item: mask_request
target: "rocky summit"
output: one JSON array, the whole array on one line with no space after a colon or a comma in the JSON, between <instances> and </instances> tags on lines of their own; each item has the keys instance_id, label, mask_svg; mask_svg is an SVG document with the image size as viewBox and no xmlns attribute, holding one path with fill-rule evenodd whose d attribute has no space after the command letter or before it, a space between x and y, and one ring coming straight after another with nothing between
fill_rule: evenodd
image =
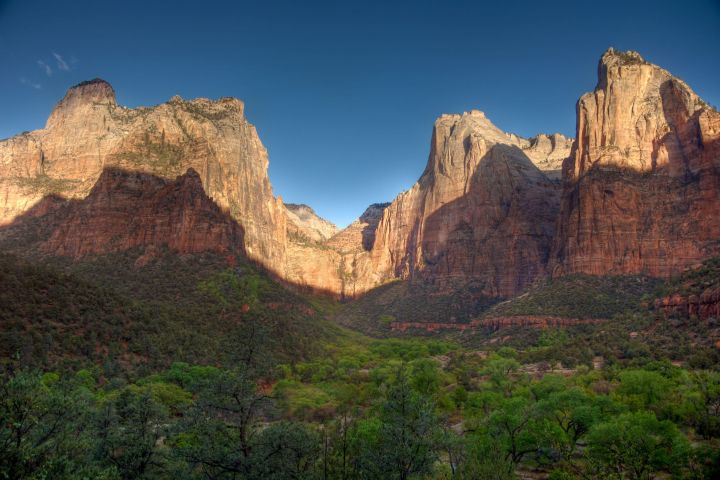
<instances>
[{"instance_id":1,"label":"rocky summit","mask_svg":"<svg viewBox=\"0 0 720 480\"><path fill-rule=\"evenodd\" d=\"M433 126L427 167L416 183L389 203L373 204L351 225L340 231L306 205L286 204L273 194L267 173L268 155L253 126L245 119L243 102L233 98L185 100L177 96L158 106L129 109L117 104L113 87L99 78L71 88L50 115L45 128L0 141L0 219L5 237L28 218L45 218L52 229L41 249L47 253L72 257L138 247L168 247L180 252L239 251L289 284L342 297L354 297L396 279L432 284L439 293L471 283L477 296L513 297L540 279L569 273L673 275L720 251L720 114L708 106L682 81L633 52L608 50L599 62L597 87L577 102L577 139L546 133L528 139L501 131L480 110L439 117Z\"/></svg>"},{"instance_id":2,"label":"rocky summit","mask_svg":"<svg viewBox=\"0 0 720 480\"><path fill-rule=\"evenodd\" d=\"M637 53L609 50L601 58L598 69L598 83L595 90L582 96L577 104L577 135L572 154L563 165L563 195L551 262L553 275L580 272L600 275L642 273L665 278L720 252L720 144L720 114L706 104L682 81L663 69L647 62Z\"/></svg>"}]
</instances>

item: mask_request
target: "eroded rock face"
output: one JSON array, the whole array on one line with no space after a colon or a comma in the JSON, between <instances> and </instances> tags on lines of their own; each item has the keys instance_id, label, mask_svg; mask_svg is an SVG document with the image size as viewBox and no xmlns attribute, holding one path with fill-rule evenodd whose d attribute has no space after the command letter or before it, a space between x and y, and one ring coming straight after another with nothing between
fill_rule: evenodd
<instances>
[{"instance_id":1,"label":"eroded rock face","mask_svg":"<svg viewBox=\"0 0 720 480\"><path fill-rule=\"evenodd\" d=\"M701 320L706 320L712 318L720 318L720 287L717 286L707 289L698 295L683 295L679 293L655 300L654 306L656 310L661 312L668 316L684 318L696 317Z\"/></svg>"},{"instance_id":2,"label":"eroded rock face","mask_svg":"<svg viewBox=\"0 0 720 480\"><path fill-rule=\"evenodd\" d=\"M274 197L267 175L268 158L254 128L244 117L242 102L231 97L216 101L201 99L186 101L176 96L166 103L154 107L130 109L118 105L112 88L107 82L98 79L73 86L53 111L44 129L26 133L0 142L0 224L8 224L47 195L54 194L73 199L87 197L106 166L145 172L167 179L173 179L192 168L197 172L207 194L224 210L228 211L243 227L246 254L282 277L285 264L286 218L283 203Z\"/></svg>"},{"instance_id":3,"label":"eroded rock face","mask_svg":"<svg viewBox=\"0 0 720 480\"><path fill-rule=\"evenodd\" d=\"M509 296L520 291L544 273L558 209L559 187L537 168L523 151L521 139L503 132L493 125L482 112L474 111L461 115L445 115L436 120L428 164L420 180L409 190L401 194L387 207L377 228L375 242L369 258L373 266L370 274L377 284L392 278L433 278L441 288L454 282L472 280L479 283L479 292L489 296Z\"/></svg>"},{"instance_id":4,"label":"eroded rock face","mask_svg":"<svg viewBox=\"0 0 720 480\"><path fill-rule=\"evenodd\" d=\"M60 204L51 199L52 207L41 211L33 211L32 215L40 218L48 234L39 246L40 250L50 254L78 258L88 255L124 251L137 247L146 251L139 261L148 261L164 247L181 254L209 251L232 254L243 254L244 247L243 230L228 214L224 212L205 194L199 175L192 169L173 181L144 173L130 172L115 168L106 168L88 196L80 200L67 200Z\"/></svg>"},{"instance_id":5,"label":"eroded rock face","mask_svg":"<svg viewBox=\"0 0 720 480\"><path fill-rule=\"evenodd\" d=\"M550 178L555 179L560 179L562 174L562 164L570 155L574 139L568 138L561 134L556 133L551 135L543 134L538 135L525 141L521 141L521 148L531 161Z\"/></svg>"},{"instance_id":6,"label":"eroded rock face","mask_svg":"<svg viewBox=\"0 0 720 480\"><path fill-rule=\"evenodd\" d=\"M77 200L90 196L85 206L121 218L113 208L131 204L133 198L172 187L168 182L192 168L208 197L239 223L245 253L287 282L340 296L353 297L394 279L431 283L440 293L461 286L482 296L510 297L543 276L570 273L671 275L720 251L720 114L705 106L686 84L635 54L607 51L600 61L598 87L578 101L577 141L555 134L525 139L499 130L479 110L459 115L443 115L435 122L427 166L419 181L389 204L374 204L355 222L340 232L305 205L285 205L273 195L267 174L268 156L253 126L245 119L243 102L233 98L184 100L178 97L156 107L129 109L117 104L112 86L99 79L74 86L52 112L45 128L0 141L0 224L9 224L20 214L47 215L65 198ZM68 228L58 227L47 246L49 252L74 256L103 251L102 242L115 237L101 220L85 212L67 217ZM178 249L202 248L203 241L190 231L175 235L164 222L202 222L200 218L162 217L154 234L148 222L153 209L143 211L136 236L125 235L119 246L156 245L154 238L178 238L168 242ZM132 181L113 182L100 173L110 167L153 175L133 191ZM237 236L221 225L219 232L204 226L209 244L222 244ZM562 162L562 183L556 179ZM38 203L49 195L59 198Z\"/></svg>"},{"instance_id":7,"label":"eroded rock face","mask_svg":"<svg viewBox=\"0 0 720 480\"><path fill-rule=\"evenodd\" d=\"M245 119L242 102L233 98L184 100L178 96L156 107L129 109L118 105L112 87L100 79L73 86L53 111L45 128L0 142L0 222L6 224L50 194L72 199L84 199L94 187L102 191L107 180L99 176L108 167L147 173L170 180L193 168L209 197L241 224L246 254L289 283L346 297L354 297L391 279L433 278L441 287L470 280L479 284L483 295L506 296L519 291L544 272L557 206L558 188L532 162L554 171L557 159L567 154L567 138L556 135L527 140L498 130L481 112L443 116L435 124L428 167L418 183L390 204L374 204L354 223L341 232L303 205L285 205L273 195L267 175L268 158L253 126ZM75 256L103 251L99 238L86 228L87 243L71 233L70 226L79 227L76 218L64 229L58 229L48 248L55 253ZM115 194L105 188L106 201L118 194L118 206L125 203L122 187ZM90 205L109 212L95 197Z\"/></svg>"},{"instance_id":8,"label":"eroded rock face","mask_svg":"<svg viewBox=\"0 0 720 480\"><path fill-rule=\"evenodd\" d=\"M720 114L707 107L686 84L659 67L646 62L635 52L622 53L610 49L600 59L598 84L595 90L582 96L577 105L577 138L573 153L563 165L564 186L558 233L553 251L552 272L555 276L575 272L594 274L643 274L666 277L717 253L720 248L720 155Z\"/></svg>"},{"instance_id":9,"label":"eroded rock face","mask_svg":"<svg viewBox=\"0 0 720 480\"><path fill-rule=\"evenodd\" d=\"M329 239L339 231L337 227L332 223L318 216L314 210L307 205L286 203L285 206L288 219L288 230L290 235L298 237L298 241L307 241L321 243Z\"/></svg>"},{"instance_id":10,"label":"eroded rock face","mask_svg":"<svg viewBox=\"0 0 720 480\"><path fill-rule=\"evenodd\" d=\"M366 251L372 250L375 240L375 232L385 210L390 204L388 203L371 204L359 218L344 229L338 232L333 236L327 240L326 245L342 253L346 253Z\"/></svg>"}]
</instances>

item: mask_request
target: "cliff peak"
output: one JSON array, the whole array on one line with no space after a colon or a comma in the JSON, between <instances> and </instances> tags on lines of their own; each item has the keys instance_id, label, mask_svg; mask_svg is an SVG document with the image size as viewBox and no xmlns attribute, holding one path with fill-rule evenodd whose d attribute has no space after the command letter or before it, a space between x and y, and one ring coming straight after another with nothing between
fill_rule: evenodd
<instances>
[{"instance_id":1,"label":"cliff peak","mask_svg":"<svg viewBox=\"0 0 720 480\"><path fill-rule=\"evenodd\" d=\"M660 68L648 62L636 51L625 51L615 50L612 46L604 52L599 61L598 66L598 82L595 90L606 89L609 81L609 76L618 76L619 67L647 66L647 68L654 68L660 70Z\"/></svg>"},{"instance_id":2,"label":"cliff peak","mask_svg":"<svg viewBox=\"0 0 720 480\"><path fill-rule=\"evenodd\" d=\"M76 116L86 117L89 111L97 105L109 106L113 106L117 105L115 92L112 86L106 81L99 78L81 82L71 87L67 92L64 97L54 108L48 120L46 128L51 128L54 126L62 124L68 118Z\"/></svg>"},{"instance_id":3,"label":"cliff peak","mask_svg":"<svg viewBox=\"0 0 720 480\"><path fill-rule=\"evenodd\" d=\"M644 64L649 64L637 51L628 50L630 51L624 51L616 50L612 47L609 47L604 53L601 58L601 63L609 64L613 64L615 63L623 65Z\"/></svg>"},{"instance_id":4,"label":"cliff peak","mask_svg":"<svg viewBox=\"0 0 720 480\"><path fill-rule=\"evenodd\" d=\"M81 82L71 87L66 94L61 104L68 99L75 98L92 102L116 104L116 97L115 92L110 83L100 78L93 79Z\"/></svg>"},{"instance_id":5,"label":"cliff peak","mask_svg":"<svg viewBox=\"0 0 720 480\"><path fill-rule=\"evenodd\" d=\"M289 222L288 227L299 238L306 238L316 242L321 242L330 238L338 232L337 227L332 223L321 217L309 206L305 204L284 203Z\"/></svg>"}]
</instances>

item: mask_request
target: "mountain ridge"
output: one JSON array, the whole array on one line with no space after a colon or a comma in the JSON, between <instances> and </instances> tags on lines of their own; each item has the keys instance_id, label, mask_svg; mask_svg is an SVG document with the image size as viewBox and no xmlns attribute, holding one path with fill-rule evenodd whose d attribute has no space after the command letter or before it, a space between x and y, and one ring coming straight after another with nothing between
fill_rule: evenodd
<instances>
[{"instance_id":1,"label":"mountain ridge","mask_svg":"<svg viewBox=\"0 0 720 480\"><path fill-rule=\"evenodd\" d=\"M707 215L720 205L718 175L720 118L682 81L633 52L607 50L599 61L597 87L578 100L576 140L557 134L541 134L527 139L499 129L480 110L442 115L435 121L426 168L416 183L386 205L372 205L357 221L340 231L307 206L287 204L273 194L267 173L268 155L253 126L245 119L243 102L233 98L184 100L178 96L153 107L125 108L117 104L112 86L100 78L73 86L52 112L45 128L0 141L0 222L7 224L51 193L76 200L87 196L106 168L113 167L172 179L192 168L209 198L241 225L245 254L279 278L300 287L350 299L393 280L430 283L441 293L471 282L478 296L507 298L520 293L539 279L568 273L672 275L717 252L720 224ZM666 218L675 225L668 234L660 226ZM622 223L623 233L613 231Z\"/></svg>"}]
</instances>

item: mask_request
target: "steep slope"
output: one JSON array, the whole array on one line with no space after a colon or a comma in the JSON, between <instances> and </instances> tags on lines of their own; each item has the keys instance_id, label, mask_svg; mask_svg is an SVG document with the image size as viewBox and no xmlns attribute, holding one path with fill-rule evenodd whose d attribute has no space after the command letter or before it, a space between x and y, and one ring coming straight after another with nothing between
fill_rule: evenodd
<instances>
[{"instance_id":1,"label":"steep slope","mask_svg":"<svg viewBox=\"0 0 720 480\"><path fill-rule=\"evenodd\" d=\"M668 281L660 296L654 302L654 308L668 316L685 319L694 317L701 320L707 320L711 318L720 319L720 257L714 257L707 260L698 268L688 270Z\"/></svg>"},{"instance_id":2,"label":"steep slope","mask_svg":"<svg viewBox=\"0 0 720 480\"><path fill-rule=\"evenodd\" d=\"M117 105L114 90L107 82L97 79L74 86L53 110L44 129L25 133L0 142L0 223L8 223L49 194L57 194L67 198L85 198L106 167L114 166L127 170L136 170L172 179L192 168L197 172L207 194L223 209L228 211L241 225L244 231L245 249L249 257L260 262L273 272L282 275L285 261L286 226L285 212L281 200L274 198L267 175L268 157L255 129L245 118L243 102L233 98L223 98L217 101L202 99L186 101L177 96L166 103L154 107L130 109Z\"/></svg>"},{"instance_id":3,"label":"steep slope","mask_svg":"<svg viewBox=\"0 0 720 480\"><path fill-rule=\"evenodd\" d=\"M325 319L308 300L287 290L239 258L230 265L226 256L209 252L181 255L167 251L161 252L153 263L137 266L142 250L134 249L125 252L87 257L74 261L59 257L30 260L0 253L0 365L17 362L36 367L71 368L96 367L106 376L130 376L169 367L174 361L215 365L236 365L237 359L252 336L254 348L259 348L279 362L289 362L317 354L324 344L344 333Z\"/></svg>"},{"instance_id":4,"label":"steep slope","mask_svg":"<svg viewBox=\"0 0 720 480\"><path fill-rule=\"evenodd\" d=\"M686 84L661 68L646 62L635 52L622 53L610 49L601 58L598 70L598 84L595 90L582 96L577 105L577 138L573 154L563 165L564 186L558 233L553 249L552 272L555 276L577 272L600 275L641 273L656 276L670 276L720 251L720 135L720 115L705 105Z\"/></svg>"},{"instance_id":5,"label":"steep slope","mask_svg":"<svg viewBox=\"0 0 720 480\"><path fill-rule=\"evenodd\" d=\"M368 251L372 249L375 241L375 232L385 209L391 204L387 203L371 204L360 217L344 229L338 232L325 242L326 245L342 253L359 252L363 250Z\"/></svg>"},{"instance_id":6,"label":"steep slope","mask_svg":"<svg viewBox=\"0 0 720 480\"><path fill-rule=\"evenodd\" d=\"M242 255L244 246L242 228L205 195L198 173L191 169L173 182L144 173L128 172L114 168L106 168L88 196L82 200L70 201L63 207L46 215L41 221L54 227L49 237L42 245L41 250L51 254L79 258L89 254L102 254L117 251L124 251L137 247L143 248L147 254L138 260L146 263L162 246L181 254L209 251Z\"/></svg>"},{"instance_id":7,"label":"steep slope","mask_svg":"<svg viewBox=\"0 0 720 480\"><path fill-rule=\"evenodd\" d=\"M308 205L285 203L286 213L288 220L288 233L291 238L294 237L301 241L308 241L320 243L330 238L338 232L338 228L332 223L317 215L315 211Z\"/></svg>"},{"instance_id":8,"label":"steep slope","mask_svg":"<svg viewBox=\"0 0 720 480\"><path fill-rule=\"evenodd\" d=\"M451 288L454 283L472 281L479 284L479 290L486 296L510 296L520 291L545 273L545 265L554 233L554 224L558 209L559 187L539 170L524 153L518 137L504 133L492 124L482 112L474 111L461 115L444 115L437 120L434 128L428 165L419 181L409 190L397 197L385 211L377 229L374 245L370 254L371 278L376 284L395 278L432 279L442 288Z\"/></svg>"}]
</instances>

